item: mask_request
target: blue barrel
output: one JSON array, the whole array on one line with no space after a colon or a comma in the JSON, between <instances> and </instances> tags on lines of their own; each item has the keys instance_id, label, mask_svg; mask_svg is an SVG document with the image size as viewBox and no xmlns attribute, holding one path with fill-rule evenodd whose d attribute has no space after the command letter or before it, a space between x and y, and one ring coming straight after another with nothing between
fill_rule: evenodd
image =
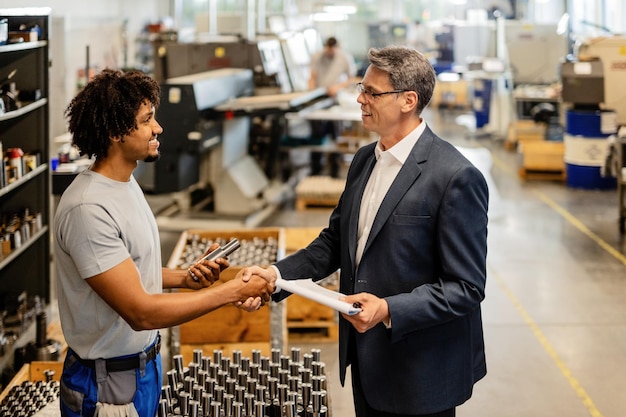
<instances>
[{"instance_id":1,"label":"blue barrel","mask_svg":"<svg viewBox=\"0 0 626 417\"><path fill-rule=\"evenodd\" d=\"M566 169L566 182L568 186L573 188L607 190L616 188L617 182L614 177L602 177L601 168L607 153L608 143L607 138L617 132L616 113L611 111L599 111L568 110L566 114L566 133L564 137L565 152L564 157Z\"/></svg>"},{"instance_id":2,"label":"blue barrel","mask_svg":"<svg viewBox=\"0 0 626 417\"><path fill-rule=\"evenodd\" d=\"M568 110L566 114L566 133L574 136L593 137L591 138L606 137L616 133L616 113L612 111L590 110Z\"/></svg>"}]
</instances>

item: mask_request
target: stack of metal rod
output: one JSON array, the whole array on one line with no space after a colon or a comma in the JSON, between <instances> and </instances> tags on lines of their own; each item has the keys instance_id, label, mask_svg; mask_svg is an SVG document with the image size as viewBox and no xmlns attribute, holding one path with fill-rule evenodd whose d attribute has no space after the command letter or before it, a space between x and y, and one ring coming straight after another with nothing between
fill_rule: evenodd
<instances>
[{"instance_id":1,"label":"stack of metal rod","mask_svg":"<svg viewBox=\"0 0 626 417\"><path fill-rule=\"evenodd\" d=\"M247 239L240 237L240 248L227 256L231 266L252 265L270 265L276 261L279 248L279 241L274 237L255 237ZM190 234L179 258L177 267L183 269L187 268L194 263L214 242L223 246L234 237L224 238L216 238L214 239L203 237L198 234Z\"/></svg>"},{"instance_id":2,"label":"stack of metal rod","mask_svg":"<svg viewBox=\"0 0 626 417\"><path fill-rule=\"evenodd\" d=\"M56 410L58 416L59 404L59 397L60 387L59 382L53 379L55 372L51 370L44 370L45 381L24 381L18 385L13 386L0 405L0 416L15 417L26 417L39 415L40 411L47 408L52 404L56 404Z\"/></svg>"},{"instance_id":3,"label":"stack of metal rod","mask_svg":"<svg viewBox=\"0 0 626 417\"><path fill-rule=\"evenodd\" d=\"M252 357L244 357L239 349L232 352L232 357L223 355L223 350L213 350L212 356L205 356L202 350L193 350L193 361L184 366L182 354L173 356L174 368L166 372L168 384L163 386L158 413L160 417L328 417L327 382L325 372L325 365L321 360L321 350L313 349L308 353L301 354L301 349L293 347L288 355L283 355L279 349L271 349L271 357L263 356L260 350L252 350Z\"/></svg>"}]
</instances>

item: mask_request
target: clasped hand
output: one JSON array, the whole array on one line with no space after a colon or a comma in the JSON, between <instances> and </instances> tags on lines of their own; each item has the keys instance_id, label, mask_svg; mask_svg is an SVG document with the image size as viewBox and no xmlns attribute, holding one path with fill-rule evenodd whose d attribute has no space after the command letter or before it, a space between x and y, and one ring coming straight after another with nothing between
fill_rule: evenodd
<instances>
[{"instance_id":1,"label":"clasped hand","mask_svg":"<svg viewBox=\"0 0 626 417\"><path fill-rule=\"evenodd\" d=\"M241 278L245 282L250 284L255 281L261 279L265 280L266 283L264 292L255 297L250 297L245 300L242 300L236 303L237 306L249 312L257 310L267 302L271 301L271 296L274 292L276 288L276 281L277 277L275 272L272 267L262 268L258 266L252 266L243 269L237 274L237 278Z\"/></svg>"}]
</instances>

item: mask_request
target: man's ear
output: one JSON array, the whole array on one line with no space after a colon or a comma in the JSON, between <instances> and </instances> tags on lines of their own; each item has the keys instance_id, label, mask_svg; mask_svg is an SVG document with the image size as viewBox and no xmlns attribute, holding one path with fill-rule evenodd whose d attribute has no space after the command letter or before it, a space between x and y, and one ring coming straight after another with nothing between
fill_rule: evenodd
<instances>
[{"instance_id":1,"label":"man's ear","mask_svg":"<svg viewBox=\"0 0 626 417\"><path fill-rule=\"evenodd\" d=\"M413 91L408 91L404 93L404 104L402 107L402 111L412 113L410 112L414 112L419 102L419 98L417 92Z\"/></svg>"}]
</instances>

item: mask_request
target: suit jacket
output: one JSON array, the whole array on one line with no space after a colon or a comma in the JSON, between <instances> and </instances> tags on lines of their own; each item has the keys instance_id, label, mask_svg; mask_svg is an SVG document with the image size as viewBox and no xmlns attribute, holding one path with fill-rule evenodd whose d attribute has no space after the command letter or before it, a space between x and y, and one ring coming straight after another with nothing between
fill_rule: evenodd
<instances>
[{"instance_id":1,"label":"suit jacket","mask_svg":"<svg viewBox=\"0 0 626 417\"><path fill-rule=\"evenodd\" d=\"M380 324L361 335L345 320L340 318L339 354L341 384L345 381L346 368L349 364L348 344L350 332L354 333L363 390L370 405L377 410L401 414L427 414L455 407L470 398L474 383L486 375L486 367L480 303L484 298L486 275L488 188L481 173L449 143L437 137L427 126L387 193L376 216L358 268L355 264L359 210L362 194L375 163L374 144L363 147L355 155L348 172L345 189L329 220L329 224L310 245L275 264L285 279L307 278L322 279L340 268L340 291L345 294L368 292L387 300L391 317L391 330Z\"/></svg>"}]
</instances>

